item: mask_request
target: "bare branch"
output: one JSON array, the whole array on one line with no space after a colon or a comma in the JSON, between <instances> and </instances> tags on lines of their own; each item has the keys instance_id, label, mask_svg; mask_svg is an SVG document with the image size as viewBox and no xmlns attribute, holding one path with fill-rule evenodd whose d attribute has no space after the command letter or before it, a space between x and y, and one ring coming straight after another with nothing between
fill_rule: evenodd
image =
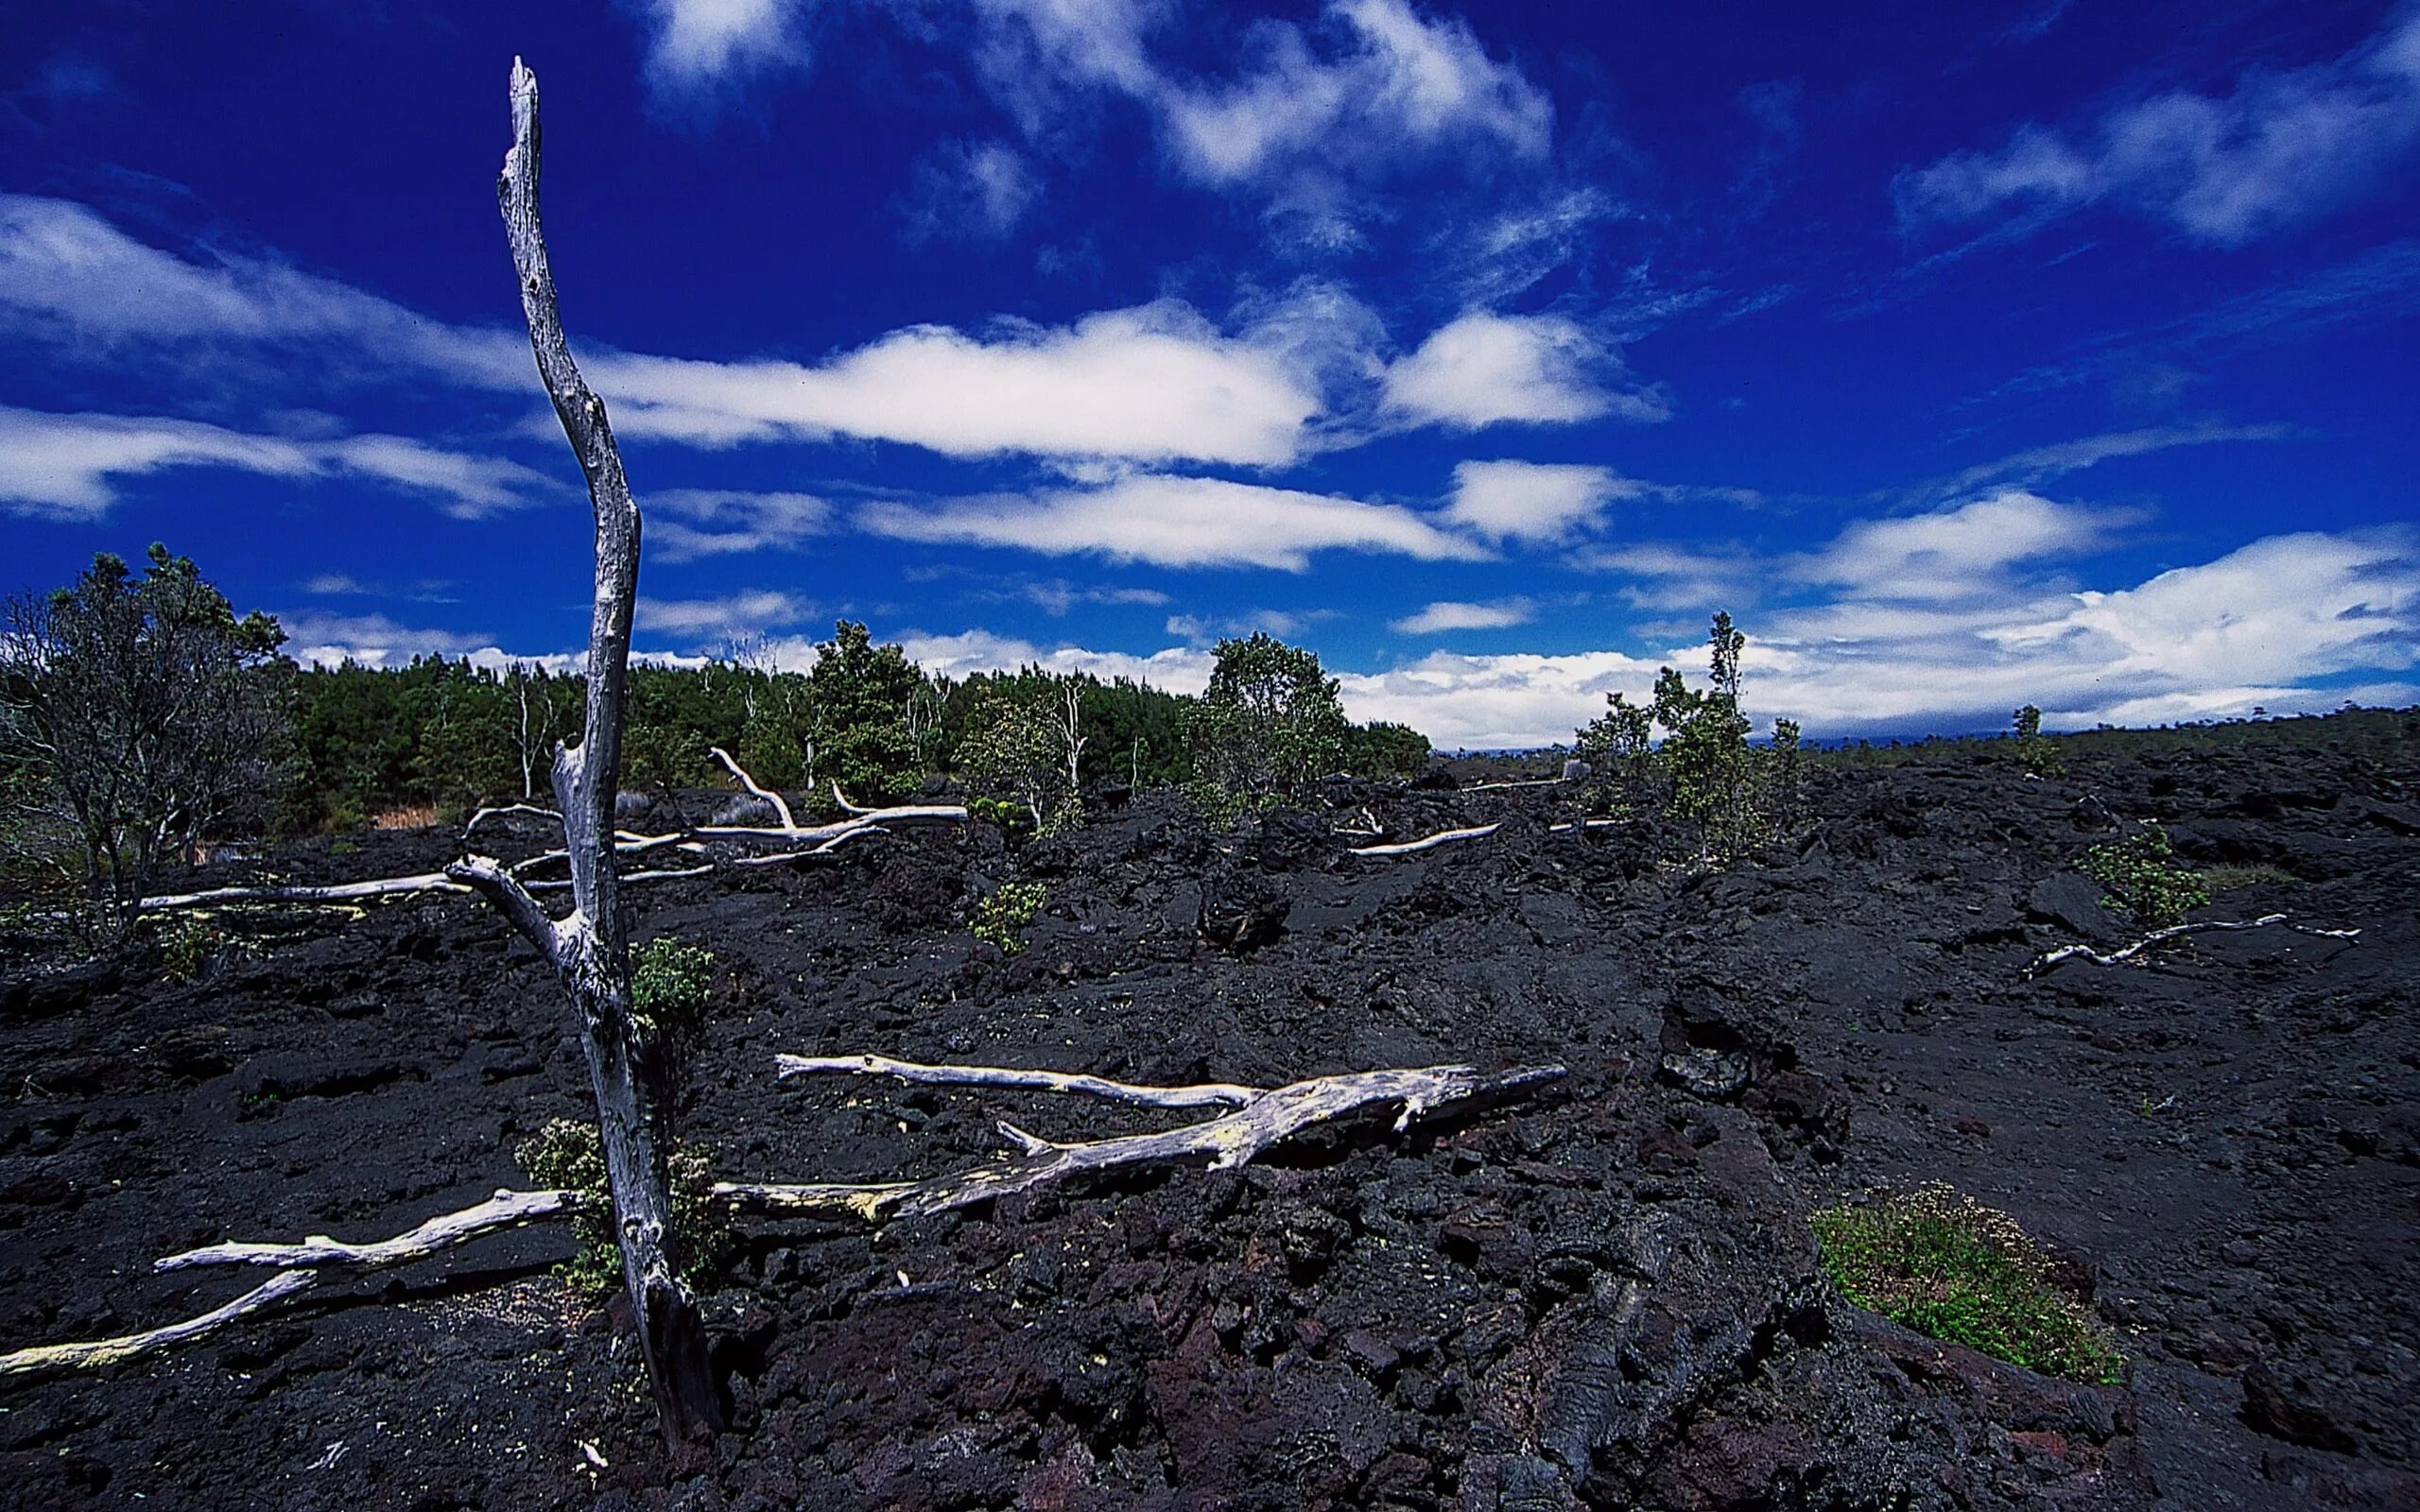
<instances>
[{"instance_id":1,"label":"bare branch","mask_svg":"<svg viewBox=\"0 0 2420 1512\"><path fill-rule=\"evenodd\" d=\"M1233 1084L1215 1083L1167 1087L1133 1084L1083 1074L961 1065L936 1065L909 1062L873 1054L811 1057L785 1054L776 1056L777 1077L831 1073L880 1075L921 1084L1010 1088L1093 1096L1141 1107L1174 1108L1246 1105L1267 1094L1267 1090Z\"/></svg>"},{"instance_id":2,"label":"bare branch","mask_svg":"<svg viewBox=\"0 0 2420 1512\"><path fill-rule=\"evenodd\" d=\"M146 911L208 906L223 902L339 903L372 898L425 892L462 892L469 888L444 872L441 872L322 886L295 885L233 886L184 894L162 895L143 899L139 906Z\"/></svg>"},{"instance_id":3,"label":"bare branch","mask_svg":"<svg viewBox=\"0 0 2420 1512\"><path fill-rule=\"evenodd\" d=\"M2023 973L2027 980L2036 977L2072 959L2086 959L2102 966L2117 966L2157 945L2172 939L2204 933L2246 931L2287 922L2290 915L2277 913L2244 921L2204 921L2185 923L2157 930L2117 951L2102 954L2084 944L2062 947L2041 954ZM2319 937L2356 941L2361 932L2358 929L2325 929L2289 924L2291 931Z\"/></svg>"},{"instance_id":4,"label":"bare branch","mask_svg":"<svg viewBox=\"0 0 2420 1512\"><path fill-rule=\"evenodd\" d=\"M473 855L449 866L444 875L481 893L529 942L560 971L564 970L563 942L557 925L524 885L492 858Z\"/></svg>"},{"instance_id":5,"label":"bare branch","mask_svg":"<svg viewBox=\"0 0 2420 1512\"><path fill-rule=\"evenodd\" d=\"M190 1319L143 1332L95 1341L37 1346L0 1356L0 1378L55 1369L86 1369L105 1367L143 1354L202 1337L244 1317L268 1310L311 1288L319 1278L314 1270L285 1270L239 1298Z\"/></svg>"},{"instance_id":6,"label":"bare branch","mask_svg":"<svg viewBox=\"0 0 2420 1512\"><path fill-rule=\"evenodd\" d=\"M1387 857L1422 851L1454 842L1483 837L1494 834L1500 827L1501 821L1481 826L1440 832L1417 840L1348 849L1347 854L1367 857Z\"/></svg>"},{"instance_id":7,"label":"bare branch","mask_svg":"<svg viewBox=\"0 0 2420 1512\"><path fill-rule=\"evenodd\" d=\"M729 754L719 747L710 747L710 754L717 758L743 786L747 792L770 803L779 817L784 832L795 832L798 828L789 807L778 793L764 788Z\"/></svg>"},{"instance_id":8,"label":"bare branch","mask_svg":"<svg viewBox=\"0 0 2420 1512\"><path fill-rule=\"evenodd\" d=\"M572 1188L531 1191L498 1190L491 1199L472 1207L434 1217L401 1234L387 1239L360 1244L345 1243L324 1235L312 1235L296 1244L229 1242L172 1254L154 1262L154 1270L164 1272L207 1265L262 1265L288 1268L352 1267L375 1268L424 1259L445 1249L498 1232L587 1210L592 1199Z\"/></svg>"},{"instance_id":9,"label":"bare branch","mask_svg":"<svg viewBox=\"0 0 2420 1512\"><path fill-rule=\"evenodd\" d=\"M490 819L516 816L525 816L542 818L560 824L562 816L557 811L530 803L520 802L478 809L465 824L461 839L467 844L481 824Z\"/></svg>"}]
</instances>

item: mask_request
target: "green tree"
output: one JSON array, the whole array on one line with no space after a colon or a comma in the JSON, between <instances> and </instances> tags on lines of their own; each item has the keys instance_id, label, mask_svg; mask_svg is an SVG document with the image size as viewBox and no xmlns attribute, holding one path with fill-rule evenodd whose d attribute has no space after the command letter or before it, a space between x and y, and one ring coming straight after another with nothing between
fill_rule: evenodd
<instances>
[{"instance_id":1,"label":"green tree","mask_svg":"<svg viewBox=\"0 0 2420 1512\"><path fill-rule=\"evenodd\" d=\"M1353 727L1345 736L1343 765L1346 770L1357 776L1376 778L1406 778L1417 776L1426 766L1432 749L1427 737L1408 726L1386 720Z\"/></svg>"},{"instance_id":2,"label":"green tree","mask_svg":"<svg viewBox=\"0 0 2420 1512\"><path fill-rule=\"evenodd\" d=\"M843 620L837 623L835 638L818 644L816 662L807 676L814 776L820 782L838 781L855 802L906 799L915 791L924 773L908 721L911 701L926 684L924 675L895 644L874 647L865 624Z\"/></svg>"},{"instance_id":3,"label":"green tree","mask_svg":"<svg viewBox=\"0 0 2420 1512\"><path fill-rule=\"evenodd\" d=\"M0 752L21 778L11 794L26 806L9 833L63 838L80 856L82 881L128 922L160 866L206 839L267 821L286 736L283 683L291 667L275 654L285 637L273 619L256 612L238 618L226 596L201 577L193 562L154 543L139 576L120 558L103 553L72 585L43 597L23 596L9 606L0 632Z\"/></svg>"},{"instance_id":4,"label":"green tree","mask_svg":"<svg viewBox=\"0 0 2420 1512\"><path fill-rule=\"evenodd\" d=\"M958 767L970 786L990 794L1003 793L1026 809L1037 833L1063 826L1075 815L1080 796L1071 774L1065 728L1050 697L1017 696L996 681L979 694L957 749Z\"/></svg>"},{"instance_id":5,"label":"green tree","mask_svg":"<svg viewBox=\"0 0 2420 1512\"><path fill-rule=\"evenodd\" d=\"M1257 631L1248 639L1224 639L1214 647L1215 666L1205 693L1190 712L1187 723L1197 790L1216 806L1266 809L1341 765L1348 728L1335 680L1323 675L1317 654Z\"/></svg>"}]
</instances>

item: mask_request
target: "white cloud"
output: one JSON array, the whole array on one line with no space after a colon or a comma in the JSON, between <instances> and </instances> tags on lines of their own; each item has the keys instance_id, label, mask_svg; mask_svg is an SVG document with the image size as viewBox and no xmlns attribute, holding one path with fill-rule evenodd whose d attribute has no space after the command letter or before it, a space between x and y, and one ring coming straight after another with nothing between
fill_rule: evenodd
<instances>
[{"instance_id":1,"label":"white cloud","mask_svg":"<svg viewBox=\"0 0 2420 1512\"><path fill-rule=\"evenodd\" d=\"M2241 244L2331 209L2386 180L2393 165L2420 141L2420 12L2406 7L2400 19L2369 42L2336 60L2287 72L2248 71L2225 98L2174 90L2111 110L2083 140L2035 125L2021 128L1997 153L1962 152L1899 176L1893 189L1902 224L1977 219L2013 202L2044 216L2106 198L2127 203L2168 219L2196 240L2225 246Z\"/></svg>"},{"instance_id":2,"label":"white cloud","mask_svg":"<svg viewBox=\"0 0 2420 1512\"><path fill-rule=\"evenodd\" d=\"M802 623L815 613L812 604L793 594L770 590L750 590L710 599L673 600L641 596L635 603L634 625L637 630L699 640L762 634L771 629Z\"/></svg>"},{"instance_id":3,"label":"white cloud","mask_svg":"<svg viewBox=\"0 0 2420 1512\"><path fill-rule=\"evenodd\" d=\"M958 457L1023 453L1259 465L1293 461L1322 402L1314 385L1275 354L1245 339L1222 335L1185 304L1170 301L1087 317L1069 329L1011 324L987 340L937 325L908 328L815 367L785 362L721 363L614 353L589 362L592 383L606 395L624 434L711 445L770 439L821 439L838 434L908 442Z\"/></svg>"},{"instance_id":4,"label":"white cloud","mask_svg":"<svg viewBox=\"0 0 2420 1512\"><path fill-rule=\"evenodd\" d=\"M1535 605L1525 597L1483 603L1450 601L1432 602L1414 614L1391 622L1391 628L1402 634L1426 635L1461 630L1504 628L1529 623L1535 617Z\"/></svg>"},{"instance_id":5,"label":"white cloud","mask_svg":"<svg viewBox=\"0 0 2420 1512\"><path fill-rule=\"evenodd\" d=\"M955 141L942 144L919 166L909 197L907 234L911 241L942 240L998 241L1013 232L1040 198L1041 186L1020 152L1000 142L973 143Z\"/></svg>"},{"instance_id":6,"label":"white cloud","mask_svg":"<svg viewBox=\"0 0 2420 1512\"><path fill-rule=\"evenodd\" d=\"M1668 406L1652 392L1612 392L1599 383L1597 373L1616 366L1600 345L1571 320L1550 316L1503 316L1473 311L1434 332L1420 347L1386 370L1384 402L1390 411L1412 421L1473 428L1501 421L1571 422L1614 413L1632 420L1653 421L1668 418Z\"/></svg>"},{"instance_id":7,"label":"white cloud","mask_svg":"<svg viewBox=\"0 0 2420 1512\"><path fill-rule=\"evenodd\" d=\"M1207 89L1158 86L1174 158L1188 175L1212 184L1251 180L1314 156L1324 165L1428 150L1459 138L1483 150L1533 159L1545 155L1551 142L1552 102L1513 66L1492 60L1459 18L1422 19L1404 0L1331 0L1326 11L1332 33L1346 39L1340 46L1322 50L1301 28L1278 23L1254 29L1263 53L1254 71L1228 85Z\"/></svg>"},{"instance_id":8,"label":"white cloud","mask_svg":"<svg viewBox=\"0 0 2420 1512\"><path fill-rule=\"evenodd\" d=\"M283 652L303 664L335 667L348 661L372 668L402 667L417 657L467 658L477 665L497 669L515 663L542 665L555 671L577 670L584 663L584 655L574 653L509 654L498 647L488 631L460 631L404 626L382 614L347 615L306 610L276 615L288 639Z\"/></svg>"},{"instance_id":9,"label":"white cloud","mask_svg":"<svg viewBox=\"0 0 2420 1512\"><path fill-rule=\"evenodd\" d=\"M21 195L0 195L0 303L18 331L90 360L111 360L128 345L183 356L237 354L260 363L263 352L312 351L333 367L361 367L373 352L378 366L370 375L389 378L396 369L433 371L478 387L534 392L534 371L526 338L516 332L449 326L342 283L302 271L269 258L201 249L190 260L136 241L81 203Z\"/></svg>"},{"instance_id":10,"label":"white cloud","mask_svg":"<svg viewBox=\"0 0 2420 1512\"><path fill-rule=\"evenodd\" d=\"M1206 650L1177 646L1146 655L1099 651L1068 645L1046 648L1031 642L977 629L953 634L905 633L898 639L908 659L934 675L962 678L977 672L1010 670L1035 664L1055 672L1088 672L1105 680L1124 677L1175 693L1199 694L1206 687L1214 661Z\"/></svg>"},{"instance_id":11,"label":"white cloud","mask_svg":"<svg viewBox=\"0 0 2420 1512\"><path fill-rule=\"evenodd\" d=\"M1165 626L1167 632L1195 645L1208 644L1222 637L1244 637L1260 631L1280 638L1296 638L1309 623L1336 618L1336 610L1292 611L1265 609L1212 618L1194 614L1169 615Z\"/></svg>"},{"instance_id":12,"label":"white cloud","mask_svg":"<svg viewBox=\"0 0 2420 1512\"><path fill-rule=\"evenodd\" d=\"M807 8L804 0L625 0L625 5L641 11L648 30L648 74L659 96L692 96L710 92L734 79L775 65L804 62L806 53L798 28Z\"/></svg>"},{"instance_id":13,"label":"white cloud","mask_svg":"<svg viewBox=\"0 0 2420 1512\"><path fill-rule=\"evenodd\" d=\"M644 542L648 559L673 565L713 557L792 548L830 527L832 509L822 499L801 493L696 490L671 490L649 492L639 501L646 517Z\"/></svg>"},{"instance_id":14,"label":"white cloud","mask_svg":"<svg viewBox=\"0 0 2420 1512\"><path fill-rule=\"evenodd\" d=\"M2031 448L1959 472L1921 491L1928 496L1952 497L1970 494L1986 485L2008 484L2028 487L2107 461L2143 455L2180 446L2285 438L2292 433L2290 427L2274 424L2241 426L2201 424L2149 428L2104 434Z\"/></svg>"},{"instance_id":15,"label":"white cloud","mask_svg":"<svg viewBox=\"0 0 2420 1512\"><path fill-rule=\"evenodd\" d=\"M1504 461L1466 461L1456 467L1456 492L1443 513L1455 524L1491 540L1560 541L1598 523L1608 501L1639 493L1641 487L1602 467Z\"/></svg>"},{"instance_id":16,"label":"white cloud","mask_svg":"<svg viewBox=\"0 0 2420 1512\"><path fill-rule=\"evenodd\" d=\"M366 477L437 498L449 514L473 518L525 503L554 486L544 475L507 459L443 451L402 437L363 436L329 440L302 440L248 434L190 421L97 414L55 414L0 405L0 504L14 512L77 519L99 519L116 500L118 480L173 468L216 466L296 480L335 474Z\"/></svg>"},{"instance_id":17,"label":"white cloud","mask_svg":"<svg viewBox=\"0 0 2420 1512\"><path fill-rule=\"evenodd\" d=\"M1756 587L1768 571L1740 553L1686 549L1662 543L1644 543L1616 547L1591 547L1572 554L1569 564L1580 570L1619 575L1631 580L1617 591L1624 601L1639 609L1708 612L1720 605L1737 609L1757 599Z\"/></svg>"},{"instance_id":18,"label":"white cloud","mask_svg":"<svg viewBox=\"0 0 2420 1512\"><path fill-rule=\"evenodd\" d=\"M1844 585L1854 592L1892 600L1956 600L1990 592L2002 570L2019 563L2075 556L2105 545L2112 529L2136 517L2127 512L2060 504L2022 490L2010 490L1948 509L1903 518L1860 522L1848 527L1828 546L1792 565L1792 575L1808 582Z\"/></svg>"},{"instance_id":19,"label":"white cloud","mask_svg":"<svg viewBox=\"0 0 2420 1512\"><path fill-rule=\"evenodd\" d=\"M1173 567L1255 566L1303 572L1313 551L1336 549L1393 553L1426 560L1484 559L1488 552L1404 507L1209 478L1141 474L1121 479L1102 488L952 501L930 508L882 502L860 507L856 524L873 533L913 541L1010 546L1053 555L1088 554Z\"/></svg>"}]
</instances>

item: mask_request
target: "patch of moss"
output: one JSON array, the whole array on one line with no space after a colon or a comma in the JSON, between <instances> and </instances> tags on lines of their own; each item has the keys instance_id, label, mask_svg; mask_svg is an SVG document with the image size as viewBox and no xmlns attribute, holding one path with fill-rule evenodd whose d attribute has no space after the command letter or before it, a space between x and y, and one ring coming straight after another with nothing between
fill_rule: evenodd
<instances>
[{"instance_id":1,"label":"patch of moss","mask_svg":"<svg viewBox=\"0 0 2420 1512\"><path fill-rule=\"evenodd\" d=\"M1822 1209L1810 1216L1827 1271L1850 1301L1928 1336L1960 1344L2042 1374L2096 1384L2117 1383L2125 1362L2111 1333L2050 1277L2050 1261L2008 1214L1979 1205L1940 1182L1901 1193L1881 1193L1866 1204Z\"/></svg>"}]
</instances>

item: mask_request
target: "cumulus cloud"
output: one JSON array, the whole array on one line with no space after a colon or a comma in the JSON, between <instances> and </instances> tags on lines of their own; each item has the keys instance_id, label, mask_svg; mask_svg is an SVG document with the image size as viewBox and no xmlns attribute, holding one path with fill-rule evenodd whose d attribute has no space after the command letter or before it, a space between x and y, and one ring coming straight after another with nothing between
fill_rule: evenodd
<instances>
[{"instance_id":1,"label":"cumulus cloud","mask_svg":"<svg viewBox=\"0 0 2420 1512\"><path fill-rule=\"evenodd\" d=\"M1766 575L1766 569L1741 553L1685 548L1664 543L1640 543L1629 545L1590 547L1572 554L1569 564L1581 570L1616 575L1628 580L1616 592L1623 601L1636 608L1659 610L1707 610L1716 605L1743 606L1758 598L1755 586Z\"/></svg>"},{"instance_id":2,"label":"cumulus cloud","mask_svg":"<svg viewBox=\"0 0 2420 1512\"><path fill-rule=\"evenodd\" d=\"M805 621L816 612L809 602L787 593L767 590L750 590L708 599L672 600L641 596L635 603L634 625L637 630L699 641L757 635Z\"/></svg>"},{"instance_id":3,"label":"cumulus cloud","mask_svg":"<svg viewBox=\"0 0 2420 1512\"><path fill-rule=\"evenodd\" d=\"M249 434L180 419L94 414L56 414L0 405L0 506L12 512L70 519L98 519L116 502L120 480L175 468L217 467L294 479L344 475L372 479L435 498L448 513L474 518L528 502L554 486L544 475L508 459L450 452L405 438L372 435L314 441Z\"/></svg>"},{"instance_id":4,"label":"cumulus cloud","mask_svg":"<svg viewBox=\"0 0 2420 1512\"><path fill-rule=\"evenodd\" d=\"M1452 523L1494 541L1551 541L1564 540L1597 524L1609 501L1641 492L1641 486L1600 467L1503 460L1464 462L1457 466L1455 493L1443 513Z\"/></svg>"},{"instance_id":5,"label":"cumulus cloud","mask_svg":"<svg viewBox=\"0 0 2420 1512\"><path fill-rule=\"evenodd\" d=\"M2002 570L2017 564L2083 554L2106 544L2114 528L2137 517L2128 512L2060 504L2023 490L2010 490L1945 510L1901 518L1855 523L1824 549L1794 563L1791 575L1808 582L1843 585L1853 593L1897 600L1950 600L1967 598L1988 590Z\"/></svg>"},{"instance_id":6,"label":"cumulus cloud","mask_svg":"<svg viewBox=\"0 0 2420 1512\"><path fill-rule=\"evenodd\" d=\"M1527 624L1535 617L1535 605L1525 596L1484 603L1450 601L1431 602L1416 613L1391 622L1391 628L1402 634L1429 635L1452 631L1502 628Z\"/></svg>"},{"instance_id":7,"label":"cumulus cloud","mask_svg":"<svg viewBox=\"0 0 2420 1512\"><path fill-rule=\"evenodd\" d=\"M1148 654L1098 651L1066 644L1051 647L978 629L951 634L933 634L911 630L898 637L907 658L934 675L961 679L976 672L1005 671L1034 664L1058 673L1086 672L1106 680L1123 677L1175 693L1199 694L1206 688L1214 661L1209 651L1189 647L1173 647Z\"/></svg>"},{"instance_id":8,"label":"cumulus cloud","mask_svg":"<svg viewBox=\"0 0 2420 1512\"><path fill-rule=\"evenodd\" d=\"M336 667L348 661L370 668L405 666L417 657L467 658L477 665L499 670L514 663L544 666L554 671L579 670L585 657L577 653L509 654L497 646L493 635L484 630L461 631L402 625L382 614L350 615L305 610L276 615L288 639L283 653L306 665Z\"/></svg>"},{"instance_id":9,"label":"cumulus cloud","mask_svg":"<svg viewBox=\"0 0 2420 1512\"><path fill-rule=\"evenodd\" d=\"M907 442L957 457L1026 453L1272 465L1294 460L1322 401L1314 384L1270 351L1246 339L1223 335L1188 306L1171 301L1091 316L1065 329L1007 323L987 339L940 326L909 327L820 365L769 362L723 363L615 353L590 363L593 383L614 398L617 424L626 434L709 445L846 435Z\"/></svg>"},{"instance_id":10,"label":"cumulus cloud","mask_svg":"<svg viewBox=\"0 0 2420 1512\"><path fill-rule=\"evenodd\" d=\"M1659 421L1668 417L1669 406L1652 391L1614 391L1600 384L1599 375L1616 366L1600 344L1571 320L1550 316L1506 316L1473 311L1432 333L1416 350L1389 367L1384 379L1385 408L1407 420L1472 429L1504 421L1546 423L1585 421L1611 413L1632 420Z\"/></svg>"},{"instance_id":11,"label":"cumulus cloud","mask_svg":"<svg viewBox=\"0 0 2420 1512\"><path fill-rule=\"evenodd\" d=\"M2317 215L2376 186L2420 140L2420 11L2408 8L2377 36L2338 59L2288 72L2248 71L2224 98L2175 90L2119 106L2080 134L2029 123L1997 152L1961 152L1898 176L1893 189L1902 225L1974 221L2013 205L2042 218L2103 199L2122 203L2169 220L2194 240L2236 246Z\"/></svg>"},{"instance_id":12,"label":"cumulus cloud","mask_svg":"<svg viewBox=\"0 0 2420 1512\"><path fill-rule=\"evenodd\" d=\"M644 545L650 560L675 564L714 557L792 548L830 527L833 509L823 500L804 493L670 489L647 494L640 502L647 516Z\"/></svg>"},{"instance_id":13,"label":"cumulus cloud","mask_svg":"<svg viewBox=\"0 0 2420 1512\"><path fill-rule=\"evenodd\" d=\"M903 540L1015 547L1053 555L1087 554L1172 567L1256 566L1298 572L1307 569L1311 552L1335 549L1398 554L1425 560L1475 560L1489 556L1483 548L1401 507L1209 478L1136 474L1096 488L958 500L927 507L878 501L859 507L855 520L860 529Z\"/></svg>"}]
</instances>

